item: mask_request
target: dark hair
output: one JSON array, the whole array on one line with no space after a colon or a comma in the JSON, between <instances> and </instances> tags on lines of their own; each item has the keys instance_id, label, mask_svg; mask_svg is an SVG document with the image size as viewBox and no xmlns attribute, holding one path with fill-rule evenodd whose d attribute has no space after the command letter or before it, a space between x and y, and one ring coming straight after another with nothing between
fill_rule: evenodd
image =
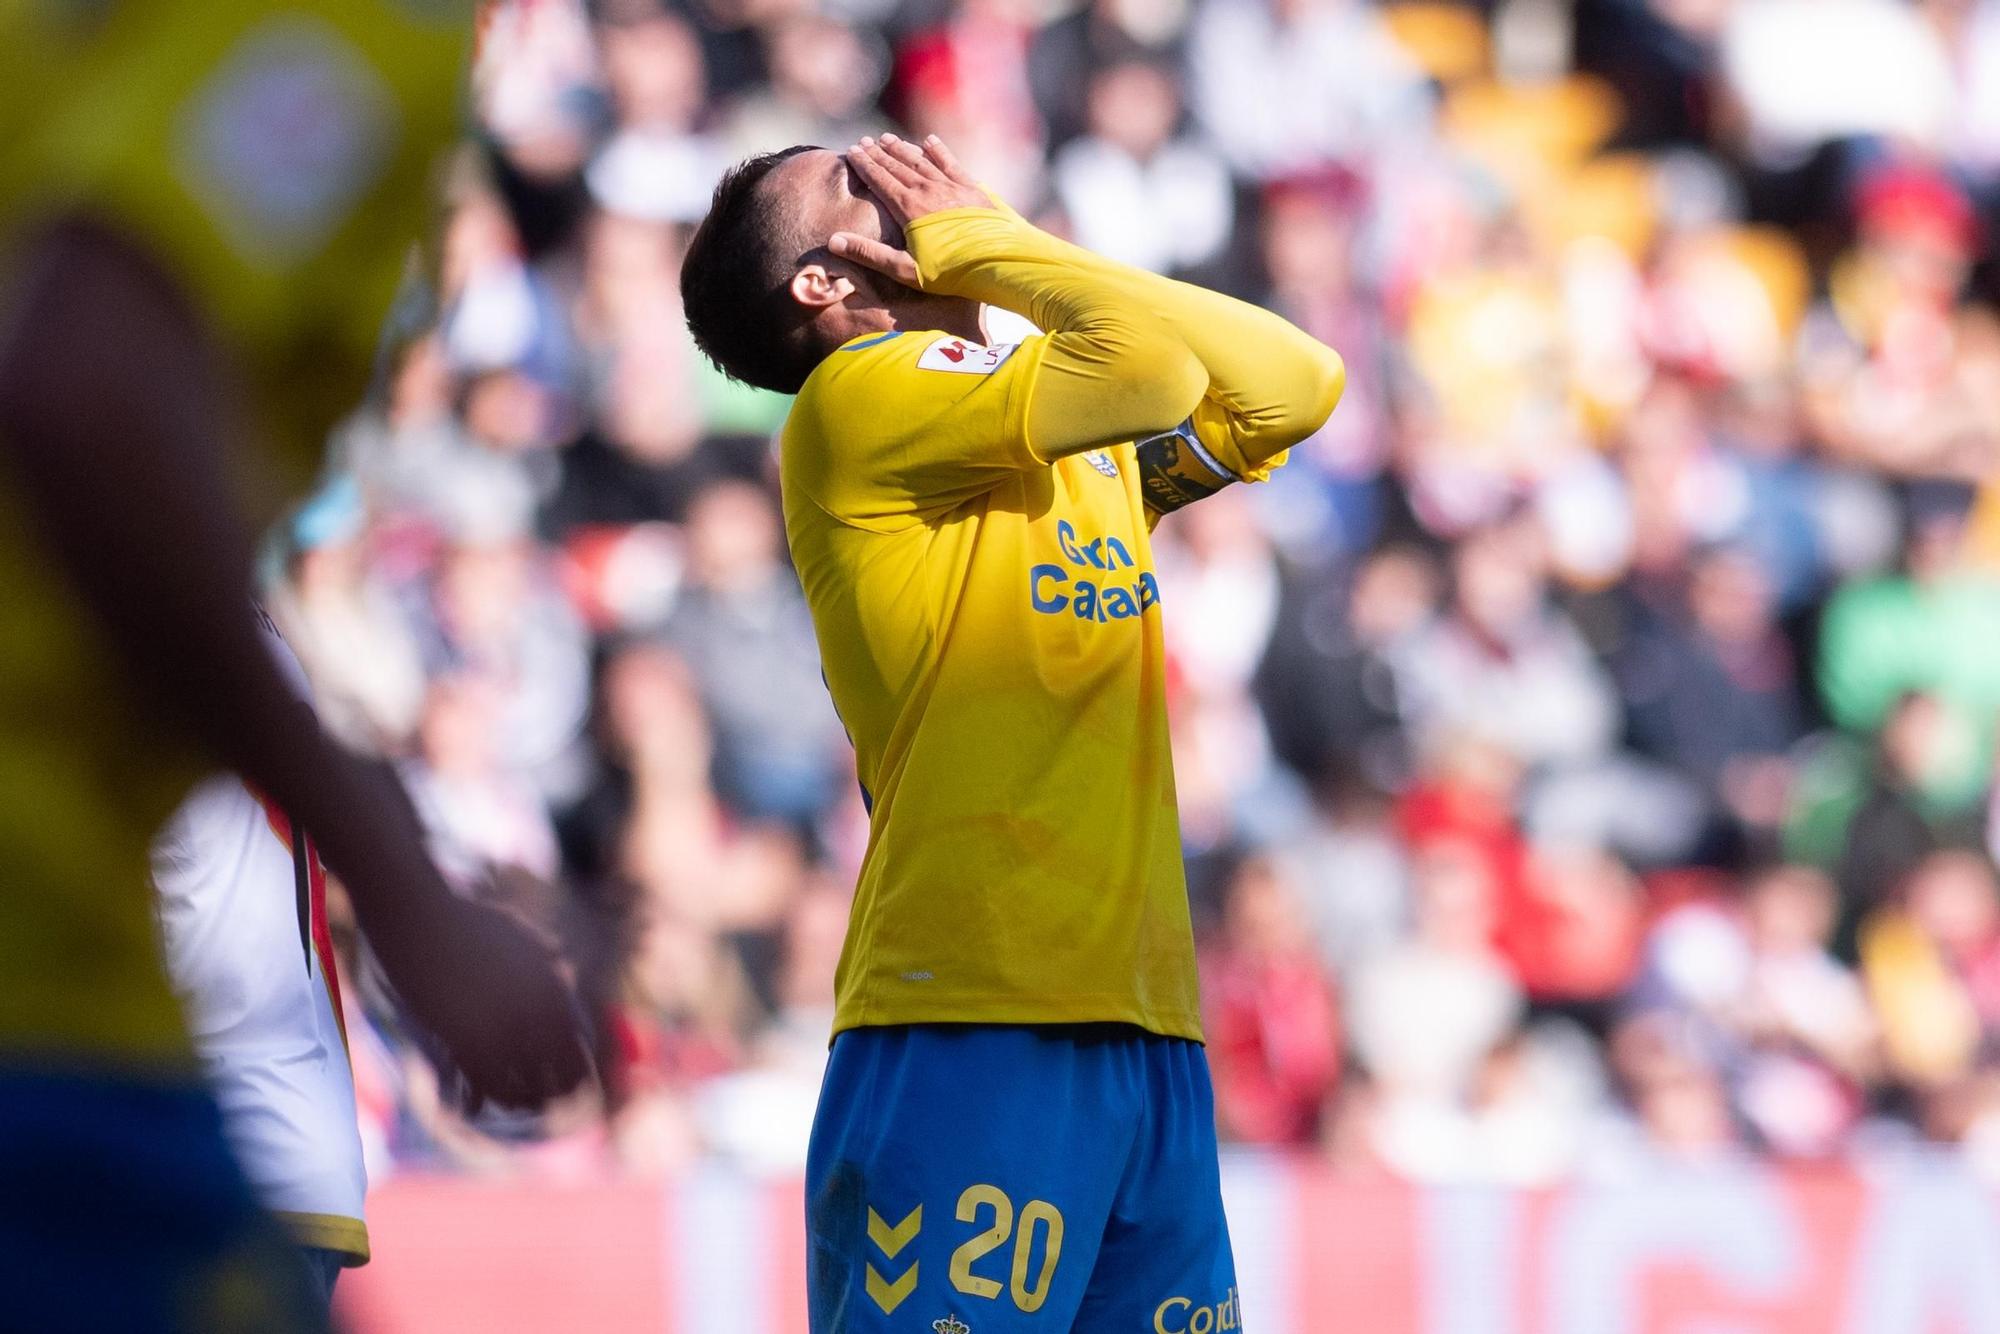
<instances>
[{"instance_id":1,"label":"dark hair","mask_svg":"<svg viewBox=\"0 0 2000 1334\"><path fill-rule=\"evenodd\" d=\"M805 311L790 298L789 287L798 257L807 247L785 202L762 189L765 180L778 165L814 146L802 145L748 158L725 174L715 189L709 213L691 238L683 260L680 283L684 314L696 346L727 375L753 385L783 393L796 393L819 360Z\"/></svg>"}]
</instances>

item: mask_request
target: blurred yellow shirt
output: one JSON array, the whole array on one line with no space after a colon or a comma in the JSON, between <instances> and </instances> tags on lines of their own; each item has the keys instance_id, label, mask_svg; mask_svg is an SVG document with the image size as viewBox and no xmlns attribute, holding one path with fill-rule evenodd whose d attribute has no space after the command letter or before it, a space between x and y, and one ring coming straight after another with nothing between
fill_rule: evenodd
<instances>
[{"instance_id":1,"label":"blurred yellow shirt","mask_svg":"<svg viewBox=\"0 0 2000 1334\"><path fill-rule=\"evenodd\" d=\"M1133 444L1042 460L1028 444L1029 401L1048 338L990 347L935 331L855 339L820 364L800 393L783 433L782 478L787 534L816 625L828 687L853 740L872 823L837 983L836 1028L933 1022L1033 1024L1121 1021L1164 1035L1200 1038L1197 987L1168 738L1160 596Z\"/></svg>"},{"instance_id":2,"label":"blurred yellow shirt","mask_svg":"<svg viewBox=\"0 0 2000 1334\"><path fill-rule=\"evenodd\" d=\"M219 0L191 7L154 0L0 0L0 273L28 228L79 209L125 232L175 278L229 350L248 392L266 476L303 480L333 419L360 399L380 325L432 205L438 156L459 126L471 6L446 0L320 0L292 5ZM8 1059L183 1061L187 1039L159 963L147 876L147 842L199 771L185 741L134 693L33 541L26 517L0 475L0 1034Z\"/></svg>"}]
</instances>

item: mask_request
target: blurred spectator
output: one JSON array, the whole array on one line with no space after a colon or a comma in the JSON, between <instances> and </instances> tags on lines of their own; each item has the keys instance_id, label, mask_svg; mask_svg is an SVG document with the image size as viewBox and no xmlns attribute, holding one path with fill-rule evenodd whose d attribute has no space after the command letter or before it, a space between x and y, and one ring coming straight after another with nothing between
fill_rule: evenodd
<instances>
[{"instance_id":1,"label":"blurred spectator","mask_svg":"<svg viewBox=\"0 0 2000 1334\"><path fill-rule=\"evenodd\" d=\"M567 369L568 337L553 284L530 263L523 237L505 196L468 170L457 181L445 227L441 263L444 298L440 335L454 369L490 376L484 410L473 420L473 384L461 384L461 415L472 434L503 455L555 442L565 425L558 382Z\"/></svg>"},{"instance_id":2,"label":"blurred spectator","mask_svg":"<svg viewBox=\"0 0 2000 1334\"><path fill-rule=\"evenodd\" d=\"M466 672L437 678L430 687L417 732L417 752L405 779L431 837L432 851L442 869L463 884L497 867L519 868L547 881L559 872L555 833L539 794L504 762L504 693L496 681Z\"/></svg>"},{"instance_id":3,"label":"blurred spectator","mask_svg":"<svg viewBox=\"0 0 2000 1334\"><path fill-rule=\"evenodd\" d=\"M1367 289L1358 248L1367 188L1354 171L1330 168L1279 179L1266 188L1262 199L1260 251L1269 288L1264 303L1342 353L1347 378L1340 408L1314 436L1298 445L1262 500L1266 521L1279 545L1302 560L1325 560L1362 551L1377 538L1381 505L1380 475L1390 444L1388 381L1393 354L1378 295Z\"/></svg>"},{"instance_id":4,"label":"blurred spectator","mask_svg":"<svg viewBox=\"0 0 2000 1334\"><path fill-rule=\"evenodd\" d=\"M434 671L463 666L484 675L501 693L495 734L509 764L547 776L580 734L588 709L588 652L581 625L553 581L545 553L520 532L474 533L444 549L423 611L419 637Z\"/></svg>"},{"instance_id":5,"label":"blurred spectator","mask_svg":"<svg viewBox=\"0 0 2000 1334\"><path fill-rule=\"evenodd\" d=\"M1042 194L1045 176L1043 133L1027 66L1036 14L1028 0L962 0L939 22L911 34L897 49L890 106L914 135L938 134L951 144L960 159L1005 200L1032 201Z\"/></svg>"},{"instance_id":6,"label":"blurred spectator","mask_svg":"<svg viewBox=\"0 0 2000 1334\"><path fill-rule=\"evenodd\" d=\"M592 194L611 210L654 221L695 222L705 213L710 191L731 160L729 152L700 126L706 107L707 88L702 47L690 25L663 7L622 6L600 30L605 72L616 128L590 163L587 177Z\"/></svg>"},{"instance_id":7,"label":"blurred spectator","mask_svg":"<svg viewBox=\"0 0 2000 1334\"><path fill-rule=\"evenodd\" d=\"M615 1132L622 1158L635 1169L655 1173L679 1167L702 1148L689 1098L699 1083L723 1076L741 1063L743 1039L752 1015L750 992L736 960L713 936L695 924L676 920L666 909L648 908L642 912L625 995L613 1018L624 1095Z\"/></svg>"},{"instance_id":8,"label":"blurred spectator","mask_svg":"<svg viewBox=\"0 0 2000 1334\"><path fill-rule=\"evenodd\" d=\"M614 480L633 487L641 506L661 487L646 485L645 470L669 473L697 449L703 430L696 355L679 319L661 317L679 312L680 239L673 225L608 211L591 220L584 242L584 281L576 317L596 379L596 432L630 463ZM572 478L583 466L578 445L565 459L563 483L566 490L581 485ZM637 518L672 518L670 499L663 496ZM600 482L591 497L601 506L614 503L613 486Z\"/></svg>"},{"instance_id":9,"label":"blurred spectator","mask_svg":"<svg viewBox=\"0 0 2000 1334\"><path fill-rule=\"evenodd\" d=\"M1408 862L1387 821L1387 802L1356 776L1328 773L1318 779L1313 819L1277 853L1300 896L1307 921L1322 960L1335 978L1344 978L1397 940L1406 929L1408 916Z\"/></svg>"},{"instance_id":10,"label":"blurred spectator","mask_svg":"<svg viewBox=\"0 0 2000 1334\"><path fill-rule=\"evenodd\" d=\"M578 167L587 153L594 120L592 97L599 74L599 49L581 0L540 0L536 3L497 4L488 9L473 72L473 97L481 125L503 145L508 158L538 175L554 177Z\"/></svg>"},{"instance_id":11,"label":"blurred spectator","mask_svg":"<svg viewBox=\"0 0 2000 1334\"><path fill-rule=\"evenodd\" d=\"M1858 912L1886 899L1920 861L1939 848L1978 846L1977 811L1954 798L1969 745L1947 709L1934 695L1911 693L1898 702L1879 732L1877 753L1851 810L1845 813L1845 841L1836 867L1846 901Z\"/></svg>"},{"instance_id":12,"label":"blurred spectator","mask_svg":"<svg viewBox=\"0 0 2000 1334\"><path fill-rule=\"evenodd\" d=\"M592 881L626 882L638 887L641 902L698 921L706 920L712 884L721 872L729 818L710 785L713 737L686 665L668 650L641 642L615 649L601 667L598 686L597 745L599 767L585 794L563 820L569 863Z\"/></svg>"},{"instance_id":13,"label":"blurred spectator","mask_svg":"<svg viewBox=\"0 0 2000 1334\"><path fill-rule=\"evenodd\" d=\"M1519 1022L1524 998L1491 945L1497 890L1489 863L1467 844L1439 842L1418 853L1413 866L1414 931L1410 939L1380 953L1361 966L1349 984L1346 1010L1355 1053L1381 1090L1380 1130L1387 1159L1421 1173L1433 1155L1450 1151L1435 1143L1434 1128L1469 1097L1486 1059Z\"/></svg>"},{"instance_id":14,"label":"blurred spectator","mask_svg":"<svg viewBox=\"0 0 2000 1334\"><path fill-rule=\"evenodd\" d=\"M1405 424L1417 501L1436 525L1455 535L1498 518L1516 501L1521 484L1549 474L1583 443L1568 380L1570 365L1560 288L1551 265L1535 250L1521 218L1503 213L1468 220L1471 238L1460 255L1441 254L1412 283L1406 340L1410 369L1424 389L1423 414Z\"/></svg>"},{"instance_id":15,"label":"blurred spectator","mask_svg":"<svg viewBox=\"0 0 2000 1334\"><path fill-rule=\"evenodd\" d=\"M832 18L801 13L772 26L765 43L769 84L738 97L730 107L722 130L736 158L802 143L841 148L880 128L869 114L887 76L886 52L854 29Z\"/></svg>"},{"instance_id":16,"label":"blurred spectator","mask_svg":"<svg viewBox=\"0 0 2000 1334\"><path fill-rule=\"evenodd\" d=\"M775 1012L769 1025L755 1041L747 1068L714 1080L702 1091L697 1111L705 1139L713 1150L753 1170L796 1174L803 1171L812 1118L817 1106L833 1015L833 973L841 952L847 921L846 888L821 881L801 895L787 917Z\"/></svg>"},{"instance_id":17,"label":"blurred spectator","mask_svg":"<svg viewBox=\"0 0 2000 1334\"><path fill-rule=\"evenodd\" d=\"M1823 512L1833 485L1823 465L1805 452L1795 385L1785 378L1756 379L1731 387L1716 408L1720 437L1730 459L1740 471L1746 491L1743 520L1727 543L1757 563L1779 610L1795 610L1823 593L1823 583L1838 559L1837 538Z\"/></svg>"},{"instance_id":18,"label":"blurred spectator","mask_svg":"<svg viewBox=\"0 0 2000 1334\"><path fill-rule=\"evenodd\" d=\"M1894 1073L1919 1089L1936 1088L1969 1073L2000 1024L2000 890L1989 862L1970 852L1939 852L1918 863L1900 883L1896 903L1877 911L1862 928L1861 954L1864 977L1882 1025L1886 1053Z\"/></svg>"},{"instance_id":19,"label":"blurred spectator","mask_svg":"<svg viewBox=\"0 0 2000 1334\"><path fill-rule=\"evenodd\" d=\"M1532 859L1519 883L1520 892L1500 902L1493 939L1529 996L1543 1005L1562 1007L1590 1020L1599 1020L1605 1007L1623 993L1635 972L1640 938L1642 899L1636 879L1616 857L1596 848L1543 849Z\"/></svg>"},{"instance_id":20,"label":"blurred spectator","mask_svg":"<svg viewBox=\"0 0 2000 1334\"><path fill-rule=\"evenodd\" d=\"M1204 1024L1215 1078L1218 1119L1226 1134L1248 1143L1298 1145L1314 1140L1322 1107L1338 1078L1339 1029L1331 982L1310 944L1302 904L1278 862L1253 857L1238 870L1226 894L1222 937L1204 962Z\"/></svg>"},{"instance_id":21,"label":"blurred spectator","mask_svg":"<svg viewBox=\"0 0 2000 1334\"><path fill-rule=\"evenodd\" d=\"M1828 603L1820 639L1820 681L1829 711L1842 726L1863 731L1882 725L1894 703L1911 690L1934 694L1950 713L1952 726L1974 743L1956 766L1928 771L1932 795L1965 800L1986 782L2000 706L2000 676L1992 671L1988 646L2000 642L2000 583L1990 571L1968 565L1962 557L1968 489L1950 483L1924 483L1911 487L1908 509L1910 531L1903 573L1846 585Z\"/></svg>"},{"instance_id":22,"label":"blurred spectator","mask_svg":"<svg viewBox=\"0 0 2000 1334\"><path fill-rule=\"evenodd\" d=\"M1210 503L1187 510L1160 542L1163 573L1174 581L1185 613L1168 624L1168 646L1189 692L1229 697L1242 692L1254 674L1273 632L1280 596L1280 576L1268 541L1247 495L1229 490L1213 497Z\"/></svg>"},{"instance_id":23,"label":"blurred spectator","mask_svg":"<svg viewBox=\"0 0 2000 1334\"><path fill-rule=\"evenodd\" d=\"M1543 537L1532 518L1514 517L1472 534L1453 552L1451 596L1441 615L1398 647L1397 690L1420 747L1455 732L1476 736L1500 746L1529 766L1583 765L1608 755L1616 733L1619 705L1610 680L1571 621L1549 598Z\"/></svg>"},{"instance_id":24,"label":"blurred spectator","mask_svg":"<svg viewBox=\"0 0 2000 1334\"><path fill-rule=\"evenodd\" d=\"M1253 178L1268 178L1329 162L1365 160L1385 151L1398 136L1419 132L1427 119L1428 97L1423 81L1385 29L1377 9L1358 0L1213 0L1196 11L1190 46L1192 101L1200 122L1238 172Z\"/></svg>"},{"instance_id":25,"label":"blurred spectator","mask_svg":"<svg viewBox=\"0 0 2000 1334\"><path fill-rule=\"evenodd\" d=\"M1086 133L1061 149L1054 162L1053 185L1080 244L1124 262L1161 272L1185 272L1214 260L1230 237L1234 202L1228 171L1219 158L1193 140L1176 134L1182 113L1177 85L1169 68L1134 57L1100 67L1089 76Z\"/></svg>"},{"instance_id":26,"label":"blurred spectator","mask_svg":"<svg viewBox=\"0 0 2000 1334\"><path fill-rule=\"evenodd\" d=\"M1774 592L1763 568L1745 552L1723 547L1694 557L1684 605L1650 621L1623 646L1616 660L1632 743L1641 753L1670 766L1722 800L1734 819L1768 830L1779 825L1789 796L1789 750L1805 732L1806 713L1792 648L1777 621Z\"/></svg>"},{"instance_id":27,"label":"blurred spectator","mask_svg":"<svg viewBox=\"0 0 2000 1334\"><path fill-rule=\"evenodd\" d=\"M1040 28L1031 44L1029 74L1050 147L1059 149L1085 130L1090 73L1103 65L1136 57L1165 62L1177 72L1190 8L1183 0L1091 0Z\"/></svg>"},{"instance_id":28,"label":"blurred spectator","mask_svg":"<svg viewBox=\"0 0 2000 1334\"><path fill-rule=\"evenodd\" d=\"M1519 1025L1525 998L1492 946L1497 890L1489 861L1467 845L1436 841L1419 852L1411 871L1416 918L1413 937L1365 962L1347 990L1354 1053L1379 1088L1373 1135L1385 1161L1424 1179L1462 1171L1470 1113L1490 1090L1481 1085L1489 1063Z\"/></svg>"},{"instance_id":29,"label":"blurred spectator","mask_svg":"<svg viewBox=\"0 0 2000 1334\"><path fill-rule=\"evenodd\" d=\"M745 815L786 819L805 826L831 802L835 785L843 780L845 736L821 679L811 622L793 574L783 562L779 516L768 494L751 484L726 481L699 496L688 521L688 584L665 632L692 669L716 728L716 779L719 795Z\"/></svg>"},{"instance_id":30,"label":"blurred spectator","mask_svg":"<svg viewBox=\"0 0 2000 1334\"><path fill-rule=\"evenodd\" d=\"M1658 1157L1700 1163L1726 1158L1745 1147L1740 1127L1733 1116L1720 1074L1674 1018L1663 1014L1647 1014L1623 1023L1612 1035L1609 1046L1612 1068L1630 1113L1607 1143L1596 1146L1597 1171L1616 1172Z\"/></svg>"},{"instance_id":31,"label":"blurred spectator","mask_svg":"<svg viewBox=\"0 0 2000 1334\"><path fill-rule=\"evenodd\" d=\"M1878 135L1936 148L1943 140L1952 87L1946 53L1918 7L1887 0L1742 0L1730 7L1722 34L1723 64L1732 91L1743 107L1752 152L1776 162L1826 142Z\"/></svg>"},{"instance_id":32,"label":"blurred spectator","mask_svg":"<svg viewBox=\"0 0 2000 1334\"><path fill-rule=\"evenodd\" d=\"M1836 893L1827 878L1809 868L1779 865L1756 876L1744 891L1740 910L1700 899L1682 905L1663 917L1652 935L1646 975L1638 991L1645 1005L1682 1020L1684 1036L1727 1080L1735 1116L1767 1146L1786 1154L1819 1156L1836 1151L1863 1111L1863 1082L1876 1074L1876 1024L1858 978L1828 952L1837 916Z\"/></svg>"},{"instance_id":33,"label":"blurred spectator","mask_svg":"<svg viewBox=\"0 0 2000 1334\"><path fill-rule=\"evenodd\" d=\"M286 577L273 593L271 607L287 641L315 682L315 707L328 728L351 746L381 750L392 748L415 728L426 689L423 665L397 605L382 584L371 576L365 542L367 513L359 488L351 479L337 479L311 498L290 520ZM367 654L354 653L355 645L367 645Z\"/></svg>"},{"instance_id":34,"label":"blurred spectator","mask_svg":"<svg viewBox=\"0 0 2000 1334\"><path fill-rule=\"evenodd\" d=\"M1737 1095L1746 1120L1769 1146L1783 1153L1825 1155L1835 1152L1863 1109L1862 1082L1876 1072L1876 1025L1858 979L1828 952L1837 918L1836 891L1823 876L1803 868L1782 868L1759 877L1747 890L1746 915L1750 954L1748 981L1733 1019L1755 1054L1737 1079Z\"/></svg>"},{"instance_id":35,"label":"blurred spectator","mask_svg":"<svg viewBox=\"0 0 2000 1334\"><path fill-rule=\"evenodd\" d=\"M2000 164L2000 9L1985 0L1960 0L1932 8L1933 21L1937 24L1946 50L1956 67L1958 94L1951 137L1952 158L1977 179L1990 181Z\"/></svg>"},{"instance_id":36,"label":"blurred spectator","mask_svg":"<svg viewBox=\"0 0 2000 1334\"><path fill-rule=\"evenodd\" d=\"M1254 681L1278 755L1315 786L1334 782L1351 769L1357 778L1389 792L1407 776L1409 760L1401 727L1394 658L1402 641L1430 621L1439 601L1439 572L1422 552L1390 546L1365 558L1347 586L1323 567L1297 570L1286 579L1276 624Z\"/></svg>"},{"instance_id":37,"label":"blurred spectator","mask_svg":"<svg viewBox=\"0 0 2000 1334\"><path fill-rule=\"evenodd\" d=\"M1801 366L1806 382L1808 416L1829 447L1887 470L1976 475L1990 466L1992 447L1994 324L1991 312L1959 304L1979 250L1981 225L1961 186L1934 168L1892 158L1863 175L1852 188L1856 243L1829 264L1826 297L1807 324Z\"/></svg>"},{"instance_id":38,"label":"blurred spectator","mask_svg":"<svg viewBox=\"0 0 2000 1334\"><path fill-rule=\"evenodd\" d=\"M1279 603L1280 577L1270 544L1246 495L1224 492L1187 511L1161 530L1155 552L1163 582L1180 588L1181 613L1165 622L1167 649L1174 682L1170 711L1175 746L1196 756L1191 782L1177 782L1184 842L1191 852L1227 848L1239 838L1255 842L1280 836L1302 816L1300 797L1288 774L1274 760L1266 727L1248 688L1272 634ZM1197 880L1197 916L1207 911Z\"/></svg>"}]
</instances>

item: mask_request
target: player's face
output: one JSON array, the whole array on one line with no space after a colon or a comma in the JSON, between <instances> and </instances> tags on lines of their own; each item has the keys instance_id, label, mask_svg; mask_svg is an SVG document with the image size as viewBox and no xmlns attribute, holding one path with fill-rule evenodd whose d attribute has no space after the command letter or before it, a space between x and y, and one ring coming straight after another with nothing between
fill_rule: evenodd
<instances>
[{"instance_id":1,"label":"player's face","mask_svg":"<svg viewBox=\"0 0 2000 1334\"><path fill-rule=\"evenodd\" d=\"M902 248L903 234L883 203L870 192L840 153L817 148L789 159L776 169L773 184L787 197L798 201L805 230L815 246L823 246L835 231L845 231Z\"/></svg>"}]
</instances>

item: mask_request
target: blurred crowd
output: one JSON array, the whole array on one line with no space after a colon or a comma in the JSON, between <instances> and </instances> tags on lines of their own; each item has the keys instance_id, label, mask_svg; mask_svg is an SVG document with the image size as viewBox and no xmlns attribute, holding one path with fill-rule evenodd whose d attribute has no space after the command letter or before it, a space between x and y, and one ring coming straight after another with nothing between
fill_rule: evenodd
<instances>
[{"instance_id":1,"label":"blurred crowd","mask_svg":"<svg viewBox=\"0 0 2000 1334\"><path fill-rule=\"evenodd\" d=\"M1669 1158L1832 1155L1940 1143L2000 1175L2000 825L1992 805L2000 674L2000 417L2000 2L1979 0L631 0L503 0L487 7L472 92L477 131L444 181L437 290L413 294L389 339L377 394L333 438L326 481L271 543L269 597L337 730L401 763L441 858L467 892L502 899L558 934L601 1021L604 1088L532 1120L465 1114L364 975L352 1017L366 1137L375 1166L560 1173L669 1171L706 1156L779 1172L800 1166L831 1018L832 976L867 821L784 547L773 475L785 400L728 383L691 350L676 302L678 257L720 171L741 154L893 127L943 135L994 189L1042 224L1113 256L1269 304L1343 353L1346 401L1270 485L1231 490L1169 519L1158 532L1177 772L1220 1114L1226 1137L1426 1179L1538 1182Z\"/></svg>"}]
</instances>

